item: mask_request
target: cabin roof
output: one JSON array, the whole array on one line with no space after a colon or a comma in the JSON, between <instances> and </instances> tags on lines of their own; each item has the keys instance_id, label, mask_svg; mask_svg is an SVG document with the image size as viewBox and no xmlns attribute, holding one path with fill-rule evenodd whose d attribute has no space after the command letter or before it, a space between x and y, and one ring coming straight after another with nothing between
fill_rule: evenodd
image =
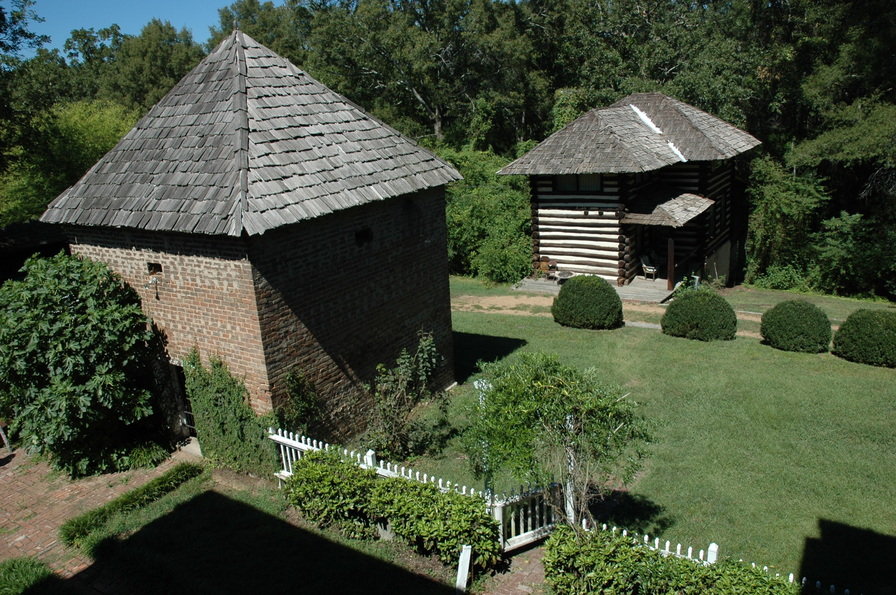
<instances>
[{"instance_id":1,"label":"cabin roof","mask_svg":"<svg viewBox=\"0 0 896 595\"><path fill-rule=\"evenodd\" d=\"M41 218L44 222L233 236L261 234L269 230L355 206L439 186L462 178L453 167L413 142L240 31L235 31L191 71L73 186L56 198Z\"/></svg>"},{"instance_id":2,"label":"cabin roof","mask_svg":"<svg viewBox=\"0 0 896 595\"><path fill-rule=\"evenodd\" d=\"M550 136L523 156L501 169L498 174L553 175L609 173L635 173L655 170L675 163L729 159L760 144L753 136L697 108L659 93L637 93L626 97L607 108L590 110L559 131Z\"/></svg>"}]
</instances>

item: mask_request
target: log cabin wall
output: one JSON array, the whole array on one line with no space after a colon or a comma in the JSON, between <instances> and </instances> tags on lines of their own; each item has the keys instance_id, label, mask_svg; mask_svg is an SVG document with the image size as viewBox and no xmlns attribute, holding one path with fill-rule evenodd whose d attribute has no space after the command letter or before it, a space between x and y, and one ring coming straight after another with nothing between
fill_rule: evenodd
<instances>
[{"instance_id":1,"label":"log cabin wall","mask_svg":"<svg viewBox=\"0 0 896 595\"><path fill-rule=\"evenodd\" d=\"M612 282L616 282L622 269L626 239L621 235L622 200L619 176L615 174L589 175L533 176L532 181L532 227L534 255L536 260L543 257L556 261L559 270L598 275Z\"/></svg>"}]
</instances>

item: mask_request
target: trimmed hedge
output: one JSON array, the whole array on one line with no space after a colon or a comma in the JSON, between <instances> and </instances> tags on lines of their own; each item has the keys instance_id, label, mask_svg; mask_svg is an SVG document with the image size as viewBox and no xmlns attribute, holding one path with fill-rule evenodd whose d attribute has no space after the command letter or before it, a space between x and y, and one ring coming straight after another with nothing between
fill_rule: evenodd
<instances>
[{"instance_id":1,"label":"trimmed hedge","mask_svg":"<svg viewBox=\"0 0 896 595\"><path fill-rule=\"evenodd\" d=\"M661 320L662 332L667 335L705 341L722 340L734 340L736 332L737 320L733 308L725 299L708 289L699 288L682 291L669 305Z\"/></svg>"},{"instance_id":2,"label":"trimmed hedge","mask_svg":"<svg viewBox=\"0 0 896 595\"><path fill-rule=\"evenodd\" d=\"M462 545L471 545L473 554L472 565L479 568L487 568L497 563L501 554L497 522L487 513L484 500L450 491L442 493L435 485L418 483L401 478L388 478L377 482L371 495L370 503L372 516L378 522L389 522L395 535L414 546L423 554L435 554L446 565L456 564Z\"/></svg>"},{"instance_id":3,"label":"trimmed hedge","mask_svg":"<svg viewBox=\"0 0 896 595\"><path fill-rule=\"evenodd\" d=\"M800 594L800 584L789 583L785 577L774 577L760 569L729 560L723 560L711 565L704 565L674 556L665 556L661 553L638 544L632 537L604 531L577 532L564 525L557 528L547 542L544 560L546 582L556 595L598 593L635 593L642 595L677 593L735 593L795 595Z\"/></svg>"},{"instance_id":4,"label":"trimmed hedge","mask_svg":"<svg viewBox=\"0 0 896 595\"><path fill-rule=\"evenodd\" d=\"M434 486L399 478L377 479L374 472L344 461L332 453L315 453L305 456L293 464L293 474L287 481L287 500L308 518L322 526L333 525L350 530L352 537L372 537L374 524L389 524L394 534L424 554L434 554L447 565L456 564L462 544L472 545L474 566L485 568L497 563L501 552L497 522L486 512L484 500L449 491L444 493Z\"/></svg>"},{"instance_id":5,"label":"trimmed hedge","mask_svg":"<svg viewBox=\"0 0 896 595\"><path fill-rule=\"evenodd\" d=\"M873 310L861 309L851 313L834 335L833 350L834 354L850 361L884 367L896 368L896 311Z\"/></svg>"},{"instance_id":6,"label":"trimmed hedge","mask_svg":"<svg viewBox=\"0 0 896 595\"><path fill-rule=\"evenodd\" d=\"M565 326L589 329L612 329L623 325L623 313L621 300L613 287L605 280L596 276L577 276L571 278L564 283L553 303L551 311L556 322Z\"/></svg>"},{"instance_id":7,"label":"trimmed hedge","mask_svg":"<svg viewBox=\"0 0 896 595\"><path fill-rule=\"evenodd\" d=\"M104 505L86 512L65 522L61 527L59 533L61 540L68 545L76 545L80 543L94 531L100 528L115 514L141 508L159 499L165 495L173 491L183 483L203 473L203 466L190 463L181 463L163 474L140 487L130 491Z\"/></svg>"},{"instance_id":8,"label":"trimmed hedge","mask_svg":"<svg viewBox=\"0 0 896 595\"><path fill-rule=\"evenodd\" d=\"M787 351L814 353L828 352L832 335L830 321L825 313L818 307L804 300L790 300L778 304L762 315L760 332L764 341L774 348Z\"/></svg>"},{"instance_id":9,"label":"trimmed hedge","mask_svg":"<svg viewBox=\"0 0 896 595\"><path fill-rule=\"evenodd\" d=\"M335 524L347 530L352 525L370 526L369 503L369 495L377 478L374 471L363 469L354 464L342 460L335 453L317 451L305 455L293 464L293 474L286 482L287 501L307 518L312 519L323 528Z\"/></svg>"}]
</instances>

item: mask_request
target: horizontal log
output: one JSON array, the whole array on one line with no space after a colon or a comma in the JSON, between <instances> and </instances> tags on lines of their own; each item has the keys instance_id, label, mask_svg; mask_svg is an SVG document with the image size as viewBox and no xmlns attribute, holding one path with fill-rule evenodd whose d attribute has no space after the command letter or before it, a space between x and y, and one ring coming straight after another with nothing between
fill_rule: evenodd
<instances>
[{"instance_id":1,"label":"horizontal log","mask_svg":"<svg viewBox=\"0 0 896 595\"><path fill-rule=\"evenodd\" d=\"M603 233L608 234L613 233L617 234L621 232L618 222L600 221L590 221L582 220L573 224L558 224L554 218L534 218L533 223L540 230L548 232L567 233Z\"/></svg>"},{"instance_id":2,"label":"horizontal log","mask_svg":"<svg viewBox=\"0 0 896 595\"><path fill-rule=\"evenodd\" d=\"M621 211L609 208L590 208L584 207L582 208L536 208L533 212L539 216L569 217L577 219L581 217L598 218L602 217L618 219L617 212L621 215ZM584 215L587 210L588 215Z\"/></svg>"}]
</instances>

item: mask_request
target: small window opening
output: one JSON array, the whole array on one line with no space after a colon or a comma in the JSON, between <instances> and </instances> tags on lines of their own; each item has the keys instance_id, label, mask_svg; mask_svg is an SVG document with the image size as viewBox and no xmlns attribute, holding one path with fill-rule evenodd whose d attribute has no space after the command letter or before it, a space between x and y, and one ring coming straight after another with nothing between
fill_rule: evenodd
<instances>
[{"instance_id":1,"label":"small window opening","mask_svg":"<svg viewBox=\"0 0 896 595\"><path fill-rule=\"evenodd\" d=\"M160 263L148 262L147 265L147 270L148 274L152 275L161 274L162 272L162 267Z\"/></svg>"},{"instance_id":2,"label":"small window opening","mask_svg":"<svg viewBox=\"0 0 896 595\"><path fill-rule=\"evenodd\" d=\"M359 246L372 242L373 238L372 230L368 226L363 228L355 232L355 243Z\"/></svg>"}]
</instances>

